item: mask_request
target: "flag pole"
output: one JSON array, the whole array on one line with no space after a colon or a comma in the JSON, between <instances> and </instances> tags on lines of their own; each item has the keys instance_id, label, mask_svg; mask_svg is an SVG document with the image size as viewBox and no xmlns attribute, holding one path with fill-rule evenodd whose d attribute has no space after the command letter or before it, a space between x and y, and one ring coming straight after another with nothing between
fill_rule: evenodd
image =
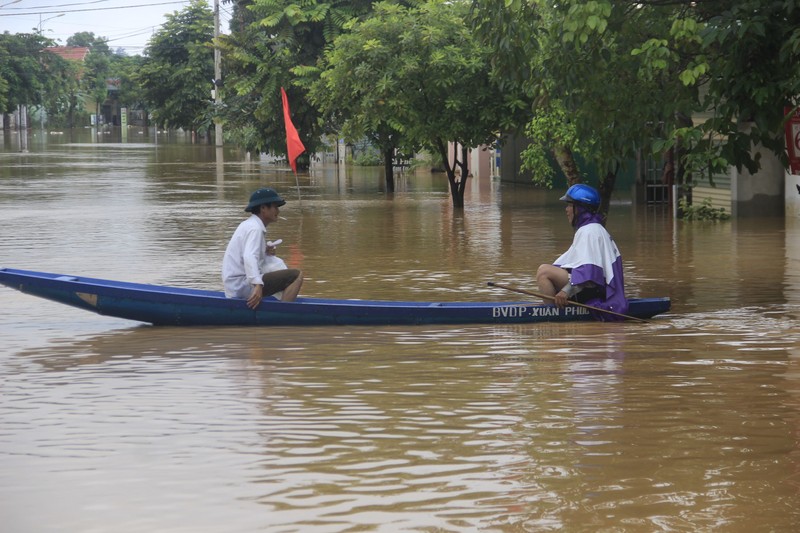
<instances>
[{"instance_id":1,"label":"flag pole","mask_svg":"<svg viewBox=\"0 0 800 533\"><path fill-rule=\"evenodd\" d=\"M301 195L299 183L299 180L297 172L295 171L294 173L296 181L296 185L298 197L298 201L300 204L301 200Z\"/></svg>"}]
</instances>

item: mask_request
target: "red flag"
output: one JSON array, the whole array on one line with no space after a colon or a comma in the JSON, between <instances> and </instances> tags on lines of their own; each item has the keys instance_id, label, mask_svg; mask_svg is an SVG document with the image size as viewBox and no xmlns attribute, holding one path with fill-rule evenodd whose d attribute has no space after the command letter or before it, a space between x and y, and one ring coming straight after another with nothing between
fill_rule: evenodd
<instances>
[{"instance_id":1,"label":"red flag","mask_svg":"<svg viewBox=\"0 0 800 533\"><path fill-rule=\"evenodd\" d=\"M292 170L296 173L296 158L305 151L305 147L300 139L299 135L291 120L288 99L285 90L281 86L281 93L286 133L287 150L288 158Z\"/></svg>"}]
</instances>

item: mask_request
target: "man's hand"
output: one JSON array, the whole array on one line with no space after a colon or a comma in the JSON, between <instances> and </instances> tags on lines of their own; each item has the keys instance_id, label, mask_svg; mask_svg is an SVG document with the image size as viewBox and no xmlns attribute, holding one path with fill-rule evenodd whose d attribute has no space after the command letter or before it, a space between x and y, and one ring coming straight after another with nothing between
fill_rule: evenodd
<instances>
[{"instance_id":1,"label":"man's hand","mask_svg":"<svg viewBox=\"0 0 800 533\"><path fill-rule=\"evenodd\" d=\"M257 284L253 285L253 289L247 301L247 306L252 309L255 309L260 303L262 299L263 285Z\"/></svg>"}]
</instances>

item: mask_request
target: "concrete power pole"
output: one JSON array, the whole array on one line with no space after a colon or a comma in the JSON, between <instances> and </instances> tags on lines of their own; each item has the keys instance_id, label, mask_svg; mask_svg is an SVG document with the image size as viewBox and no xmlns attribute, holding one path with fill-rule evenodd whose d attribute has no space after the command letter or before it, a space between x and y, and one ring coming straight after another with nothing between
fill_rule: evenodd
<instances>
[{"instance_id":1,"label":"concrete power pole","mask_svg":"<svg viewBox=\"0 0 800 533\"><path fill-rule=\"evenodd\" d=\"M222 100L220 90L222 85L221 70L221 51L217 42L219 35L220 24L219 7L219 0L214 0L214 37L215 41L214 52L214 94L215 106L218 110ZM215 143L217 147L223 146L223 139L222 124L215 119Z\"/></svg>"}]
</instances>

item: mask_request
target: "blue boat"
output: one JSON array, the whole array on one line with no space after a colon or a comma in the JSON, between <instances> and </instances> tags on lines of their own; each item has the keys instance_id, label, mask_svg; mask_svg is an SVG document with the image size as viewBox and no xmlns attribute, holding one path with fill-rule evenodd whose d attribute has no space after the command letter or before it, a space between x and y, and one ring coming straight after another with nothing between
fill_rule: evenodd
<instances>
[{"instance_id":1,"label":"blue boat","mask_svg":"<svg viewBox=\"0 0 800 533\"><path fill-rule=\"evenodd\" d=\"M489 302L429 302L310 298L302 297L291 303L281 302L271 297L265 298L256 310L248 308L244 299L227 299L223 292L134 283L7 268L0 268L0 283L22 292L103 315L163 326L296 326L319 325L414 325L437 324L513 324L545 322L593 321L593 316L586 308L574 306L559 309L554 306L521 301ZM670 310L670 298L630 299L629 315L641 319L650 318Z\"/></svg>"}]
</instances>

